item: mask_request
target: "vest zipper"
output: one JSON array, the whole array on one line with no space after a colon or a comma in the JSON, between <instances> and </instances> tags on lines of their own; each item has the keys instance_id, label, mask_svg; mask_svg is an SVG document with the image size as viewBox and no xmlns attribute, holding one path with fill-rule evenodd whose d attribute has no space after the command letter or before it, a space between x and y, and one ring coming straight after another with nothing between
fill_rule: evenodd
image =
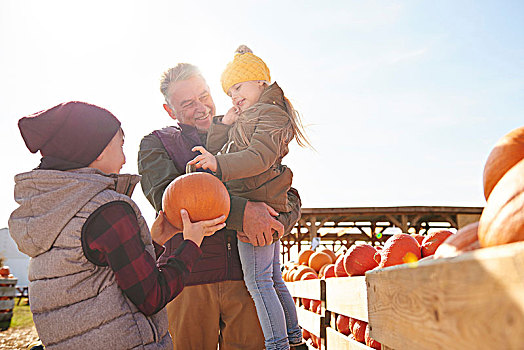
<instances>
[{"instance_id":1,"label":"vest zipper","mask_svg":"<svg viewBox=\"0 0 524 350\"><path fill-rule=\"evenodd\" d=\"M231 237L228 233L227 238L227 252L226 271L226 280L228 280L230 279L231 261L231 256L232 248L231 241Z\"/></svg>"}]
</instances>

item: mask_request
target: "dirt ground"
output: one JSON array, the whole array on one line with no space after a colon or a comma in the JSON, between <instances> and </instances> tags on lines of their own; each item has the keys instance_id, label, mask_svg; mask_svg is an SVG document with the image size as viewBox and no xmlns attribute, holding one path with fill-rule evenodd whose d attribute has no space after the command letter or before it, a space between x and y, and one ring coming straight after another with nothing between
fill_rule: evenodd
<instances>
[{"instance_id":1,"label":"dirt ground","mask_svg":"<svg viewBox=\"0 0 524 350\"><path fill-rule=\"evenodd\" d=\"M32 325L31 327L21 328L10 328L5 331L0 331L0 349L5 350L24 349L28 349L28 345L37 340L38 336L35 328Z\"/></svg>"}]
</instances>

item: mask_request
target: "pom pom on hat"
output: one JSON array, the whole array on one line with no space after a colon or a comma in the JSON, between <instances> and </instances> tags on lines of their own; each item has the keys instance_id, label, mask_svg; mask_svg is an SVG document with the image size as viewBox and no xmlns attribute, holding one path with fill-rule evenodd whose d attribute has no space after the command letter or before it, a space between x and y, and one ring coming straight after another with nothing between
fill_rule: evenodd
<instances>
[{"instance_id":1,"label":"pom pom on hat","mask_svg":"<svg viewBox=\"0 0 524 350\"><path fill-rule=\"evenodd\" d=\"M48 157L53 159L55 164L60 163L70 165L60 170L71 169L75 167L85 167L92 163L105 148L120 128L120 121L107 110L97 106L82 102L67 102L22 118L18 122L19 129L27 147L32 153L40 152L44 158Z\"/></svg>"},{"instance_id":2,"label":"pom pom on hat","mask_svg":"<svg viewBox=\"0 0 524 350\"><path fill-rule=\"evenodd\" d=\"M221 82L223 90L227 94L230 88L237 83L248 81L256 81L261 80L271 82L270 72L264 61L254 54L250 48L245 45L240 45L237 49L234 59L226 67L221 77Z\"/></svg>"}]
</instances>

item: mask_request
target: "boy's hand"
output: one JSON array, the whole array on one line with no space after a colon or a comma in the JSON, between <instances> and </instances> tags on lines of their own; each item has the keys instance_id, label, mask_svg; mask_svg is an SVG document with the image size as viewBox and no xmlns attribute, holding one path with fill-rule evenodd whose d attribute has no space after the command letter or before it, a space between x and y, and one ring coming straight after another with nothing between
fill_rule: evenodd
<instances>
[{"instance_id":1,"label":"boy's hand","mask_svg":"<svg viewBox=\"0 0 524 350\"><path fill-rule=\"evenodd\" d=\"M197 156L186 164L190 165L194 165L198 168L208 169L216 173L217 167L217 162L215 156L208 152L204 147L200 146L196 146L192 148L192 152L199 151L202 155Z\"/></svg>"},{"instance_id":2,"label":"boy's hand","mask_svg":"<svg viewBox=\"0 0 524 350\"><path fill-rule=\"evenodd\" d=\"M180 213L184 227L183 232L184 239L190 240L199 246L200 246L204 236L210 236L219 230L225 227L225 216L223 215L215 219L195 222L196 223L192 223L186 210L182 209Z\"/></svg>"},{"instance_id":3,"label":"boy's hand","mask_svg":"<svg viewBox=\"0 0 524 350\"><path fill-rule=\"evenodd\" d=\"M168 222L163 211L160 211L157 217L153 223L150 231L152 239L158 244L163 245L177 233L183 231L175 227Z\"/></svg>"},{"instance_id":4,"label":"boy's hand","mask_svg":"<svg viewBox=\"0 0 524 350\"><path fill-rule=\"evenodd\" d=\"M222 119L222 124L229 125L233 124L238 118L240 114L240 111L238 107L234 106L235 107L231 107Z\"/></svg>"}]
</instances>

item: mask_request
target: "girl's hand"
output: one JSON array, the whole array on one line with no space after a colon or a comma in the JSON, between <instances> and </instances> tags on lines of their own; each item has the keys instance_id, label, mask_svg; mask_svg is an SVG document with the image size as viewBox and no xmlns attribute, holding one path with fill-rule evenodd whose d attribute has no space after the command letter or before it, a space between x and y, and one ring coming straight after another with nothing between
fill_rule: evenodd
<instances>
[{"instance_id":1,"label":"girl's hand","mask_svg":"<svg viewBox=\"0 0 524 350\"><path fill-rule=\"evenodd\" d=\"M238 118L240 114L240 111L238 107L234 106L235 107L231 107L222 119L222 123L226 125L230 125L234 123Z\"/></svg>"},{"instance_id":2,"label":"girl's hand","mask_svg":"<svg viewBox=\"0 0 524 350\"><path fill-rule=\"evenodd\" d=\"M163 245L177 233L183 231L175 227L168 222L163 211L160 211L157 217L153 223L150 231L152 239L158 244Z\"/></svg>"},{"instance_id":3,"label":"girl's hand","mask_svg":"<svg viewBox=\"0 0 524 350\"><path fill-rule=\"evenodd\" d=\"M194 165L198 168L208 169L216 173L217 167L217 162L215 156L208 152L204 147L200 146L196 146L192 148L192 152L199 151L202 155L197 156L186 164Z\"/></svg>"},{"instance_id":4,"label":"girl's hand","mask_svg":"<svg viewBox=\"0 0 524 350\"><path fill-rule=\"evenodd\" d=\"M200 221L193 223L190 221L189 216L186 210L182 209L180 213L184 227L183 232L184 239L190 240L199 246L200 246L204 236L210 236L219 230L225 227L225 216L223 215L215 219L203 221Z\"/></svg>"}]
</instances>

